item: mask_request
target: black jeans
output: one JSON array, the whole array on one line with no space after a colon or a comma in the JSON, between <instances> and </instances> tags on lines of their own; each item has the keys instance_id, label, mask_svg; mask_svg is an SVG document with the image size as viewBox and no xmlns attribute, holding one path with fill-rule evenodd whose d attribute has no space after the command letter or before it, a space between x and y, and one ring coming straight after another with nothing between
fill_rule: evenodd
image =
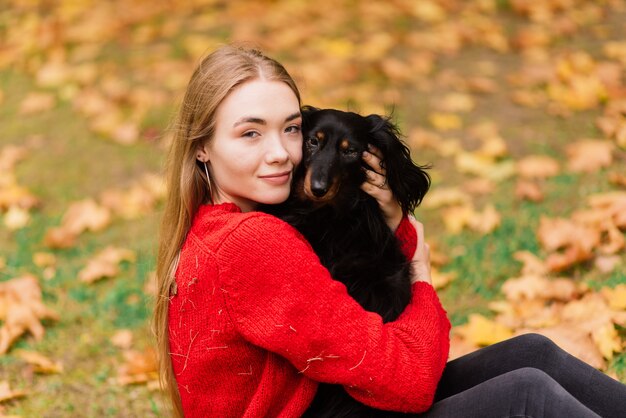
<instances>
[{"instance_id":1,"label":"black jeans","mask_svg":"<svg viewBox=\"0 0 626 418\"><path fill-rule=\"evenodd\" d=\"M626 417L626 386L611 378L562 350L548 338L535 334L526 334L482 349L449 362L439 384L434 404L429 411L418 416L428 418L459 417L469 418L540 417L622 417Z\"/></svg>"}]
</instances>

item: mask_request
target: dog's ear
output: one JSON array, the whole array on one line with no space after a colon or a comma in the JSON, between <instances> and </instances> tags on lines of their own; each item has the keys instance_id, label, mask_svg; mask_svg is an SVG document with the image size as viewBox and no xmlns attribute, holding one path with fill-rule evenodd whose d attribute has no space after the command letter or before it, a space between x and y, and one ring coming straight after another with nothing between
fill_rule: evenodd
<instances>
[{"instance_id":1,"label":"dog's ear","mask_svg":"<svg viewBox=\"0 0 626 418\"><path fill-rule=\"evenodd\" d=\"M405 213L412 213L420 203L430 187L430 177L424 170L429 167L416 165L412 160L409 148L401 141L398 129L388 118L384 118L378 115L371 115L366 117L369 126L370 142L382 151L383 157L383 164L386 171L387 183Z\"/></svg>"},{"instance_id":2,"label":"dog's ear","mask_svg":"<svg viewBox=\"0 0 626 418\"><path fill-rule=\"evenodd\" d=\"M309 123L313 114L320 110L320 109L314 107L312 106L306 105L301 107L301 111L303 122L303 130L307 129L309 125Z\"/></svg>"}]
</instances>

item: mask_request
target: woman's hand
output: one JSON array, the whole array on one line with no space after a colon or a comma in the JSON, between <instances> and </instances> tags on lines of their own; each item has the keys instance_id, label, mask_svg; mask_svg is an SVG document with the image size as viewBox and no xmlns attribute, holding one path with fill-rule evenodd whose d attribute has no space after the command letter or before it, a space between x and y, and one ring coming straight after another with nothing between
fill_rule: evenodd
<instances>
[{"instance_id":1,"label":"woman's hand","mask_svg":"<svg viewBox=\"0 0 626 418\"><path fill-rule=\"evenodd\" d=\"M424 226L411 215L409 215L409 221L415 229L417 233L417 248L411 261L413 269L411 280L411 284L420 281L428 283L432 285L430 258L430 252L429 245L425 242L424 235Z\"/></svg>"},{"instance_id":2,"label":"woman's hand","mask_svg":"<svg viewBox=\"0 0 626 418\"><path fill-rule=\"evenodd\" d=\"M386 173L382 160L383 156L380 150L370 144L368 147L370 152L363 152L363 159L372 169L365 169L366 175L366 181L361 185L361 189L376 199L384 215L387 224L393 232L396 230L402 219L403 214L402 209L387 184Z\"/></svg>"}]
</instances>

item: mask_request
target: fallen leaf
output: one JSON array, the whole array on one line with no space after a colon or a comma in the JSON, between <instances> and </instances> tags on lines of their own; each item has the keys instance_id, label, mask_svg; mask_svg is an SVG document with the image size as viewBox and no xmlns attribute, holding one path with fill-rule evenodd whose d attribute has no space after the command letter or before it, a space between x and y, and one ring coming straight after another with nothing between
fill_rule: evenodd
<instances>
[{"instance_id":1,"label":"fallen leaf","mask_svg":"<svg viewBox=\"0 0 626 418\"><path fill-rule=\"evenodd\" d=\"M566 146L566 152L568 156L568 169L575 172L595 172L601 168L611 166L613 159L612 155L614 146L611 142L602 140L582 140Z\"/></svg>"},{"instance_id":2,"label":"fallen leaf","mask_svg":"<svg viewBox=\"0 0 626 418\"><path fill-rule=\"evenodd\" d=\"M122 329L117 331L116 331L114 335L110 338L111 343L116 347L124 349L130 349L132 345L133 339L133 335L131 330L127 329Z\"/></svg>"},{"instance_id":3,"label":"fallen leaf","mask_svg":"<svg viewBox=\"0 0 626 418\"><path fill-rule=\"evenodd\" d=\"M558 161L550 157L541 155L531 155L523 158L516 163L516 168L517 174L524 178L528 178L532 179L537 178L543 179L555 176L559 173L560 170Z\"/></svg>"},{"instance_id":4,"label":"fallen leaf","mask_svg":"<svg viewBox=\"0 0 626 418\"><path fill-rule=\"evenodd\" d=\"M0 317L4 322L0 330L0 354L6 353L13 342L28 330L39 342L43 337L45 330L40 321L44 319L59 320L58 314L48 308L43 304L41 290L37 279L31 274L0 282L0 300L4 309L0 309Z\"/></svg>"},{"instance_id":5,"label":"fallen leaf","mask_svg":"<svg viewBox=\"0 0 626 418\"><path fill-rule=\"evenodd\" d=\"M521 200L528 200L534 202L540 202L544 199L544 195L539 185L534 182L521 180L516 183L515 190L515 197Z\"/></svg>"},{"instance_id":6,"label":"fallen leaf","mask_svg":"<svg viewBox=\"0 0 626 418\"><path fill-rule=\"evenodd\" d=\"M512 331L506 327L491 320L479 314L470 314L468 323L464 325L455 328L456 332L465 338L469 342L474 345L483 346L494 344L506 340L513 336Z\"/></svg>"},{"instance_id":7,"label":"fallen leaf","mask_svg":"<svg viewBox=\"0 0 626 418\"><path fill-rule=\"evenodd\" d=\"M158 374L156 354L153 349L147 349L142 352L135 350L126 350L123 354L125 361L118 369L117 377L114 380L116 384L123 385L138 384L158 380Z\"/></svg>"},{"instance_id":8,"label":"fallen leaf","mask_svg":"<svg viewBox=\"0 0 626 418\"><path fill-rule=\"evenodd\" d=\"M623 348L621 340L613 323L608 323L592 332L592 338L595 343L606 360L610 361L614 358L614 353L621 352Z\"/></svg>"},{"instance_id":9,"label":"fallen leaf","mask_svg":"<svg viewBox=\"0 0 626 418\"><path fill-rule=\"evenodd\" d=\"M510 301L532 300L536 299L551 300L569 301L575 298L579 293L577 285L571 280L562 278L550 279L537 275L528 275L517 278L507 279L502 286L502 291Z\"/></svg>"},{"instance_id":10,"label":"fallen leaf","mask_svg":"<svg viewBox=\"0 0 626 418\"><path fill-rule=\"evenodd\" d=\"M435 129L439 131L443 131L456 130L462 128L462 119L458 115L450 113L431 113L428 117L429 121Z\"/></svg>"},{"instance_id":11,"label":"fallen leaf","mask_svg":"<svg viewBox=\"0 0 626 418\"><path fill-rule=\"evenodd\" d=\"M119 264L123 261L134 262L136 259L136 255L134 251L128 249L110 246L104 249L91 259L85 267L77 274L80 281L88 283L92 283L101 279L113 277L120 273Z\"/></svg>"},{"instance_id":12,"label":"fallen leaf","mask_svg":"<svg viewBox=\"0 0 626 418\"><path fill-rule=\"evenodd\" d=\"M14 231L26 227L30 221L30 216L29 211L18 206L11 206L7 212L5 213L3 221L8 230Z\"/></svg>"},{"instance_id":13,"label":"fallen leaf","mask_svg":"<svg viewBox=\"0 0 626 418\"><path fill-rule=\"evenodd\" d=\"M20 104L19 109L19 115L29 115L49 110L53 108L55 104L55 100L54 95L49 93L31 92L24 98Z\"/></svg>"},{"instance_id":14,"label":"fallen leaf","mask_svg":"<svg viewBox=\"0 0 626 418\"><path fill-rule=\"evenodd\" d=\"M611 309L616 310L626 310L626 284L619 284L613 288L605 287L601 288L601 293L607 301Z\"/></svg>"},{"instance_id":15,"label":"fallen leaf","mask_svg":"<svg viewBox=\"0 0 626 418\"><path fill-rule=\"evenodd\" d=\"M428 197L423 201L422 207L426 208L433 209L449 206L453 206L467 204L471 201L471 197L466 193L457 187L439 187L429 192Z\"/></svg>"},{"instance_id":16,"label":"fallen leaf","mask_svg":"<svg viewBox=\"0 0 626 418\"><path fill-rule=\"evenodd\" d=\"M21 390L11 390L8 381L0 381L0 403L19 398L26 396L28 392Z\"/></svg>"},{"instance_id":17,"label":"fallen leaf","mask_svg":"<svg viewBox=\"0 0 626 418\"><path fill-rule=\"evenodd\" d=\"M34 370L36 373L51 374L59 373L63 372L63 367L61 363L53 361L39 353L31 351L21 350L16 350L13 354L18 357L30 364L34 366Z\"/></svg>"}]
</instances>

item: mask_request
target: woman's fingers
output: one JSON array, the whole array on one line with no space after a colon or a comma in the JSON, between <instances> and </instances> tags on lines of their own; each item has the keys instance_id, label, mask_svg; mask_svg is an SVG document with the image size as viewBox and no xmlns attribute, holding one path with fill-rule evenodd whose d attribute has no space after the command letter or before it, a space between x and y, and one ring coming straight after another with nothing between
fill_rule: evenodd
<instances>
[{"instance_id":1,"label":"woman's fingers","mask_svg":"<svg viewBox=\"0 0 626 418\"><path fill-rule=\"evenodd\" d=\"M377 187L381 188L385 188L387 183L386 178L383 174L380 174L372 170L365 169L366 179L367 182Z\"/></svg>"},{"instance_id":2,"label":"woman's fingers","mask_svg":"<svg viewBox=\"0 0 626 418\"><path fill-rule=\"evenodd\" d=\"M385 175L386 171L384 166L382 152L377 148L370 144L368 146L368 151L364 151L362 157L365 162L377 173L381 175Z\"/></svg>"}]
</instances>

